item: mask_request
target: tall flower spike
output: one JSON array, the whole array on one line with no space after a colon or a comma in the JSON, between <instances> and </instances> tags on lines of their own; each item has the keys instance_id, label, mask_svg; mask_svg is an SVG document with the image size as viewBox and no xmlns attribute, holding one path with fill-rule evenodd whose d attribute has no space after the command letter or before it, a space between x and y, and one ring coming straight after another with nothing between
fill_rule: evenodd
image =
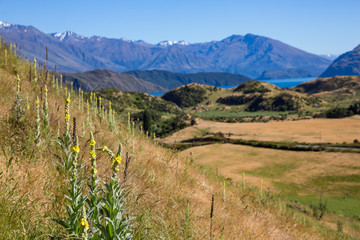
<instances>
[{"instance_id":1,"label":"tall flower spike","mask_svg":"<svg viewBox=\"0 0 360 240\"><path fill-rule=\"evenodd\" d=\"M40 141L40 133L41 135L40 130L40 103L38 98L37 97L36 104L36 116L35 120L36 124L36 131L35 140L35 144L38 145Z\"/></svg>"},{"instance_id":2,"label":"tall flower spike","mask_svg":"<svg viewBox=\"0 0 360 240\"><path fill-rule=\"evenodd\" d=\"M69 94L67 99L65 99L65 135L68 135L70 130L70 114L69 110L70 100L71 102L70 98L70 94Z\"/></svg>"},{"instance_id":3,"label":"tall flower spike","mask_svg":"<svg viewBox=\"0 0 360 240\"><path fill-rule=\"evenodd\" d=\"M90 158L91 162L92 174L93 184L97 184L95 183L97 170L96 167L96 142L95 140L92 132L90 132L90 141L89 146L90 144Z\"/></svg>"},{"instance_id":4,"label":"tall flower spike","mask_svg":"<svg viewBox=\"0 0 360 240\"><path fill-rule=\"evenodd\" d=\"M43 118L44 123L44 127L47 128L48 128L49 124L49 120L48 107L47 93L48 91L47 87L45 84L44 91L44 104L43 108L44 112L43 110L44 120Z\"/></svg>"},{"instance_id":5,"label":"tall flower spike","mask_svg":"<svg viewBox=\"0 0 360 240\"><path fill-rule=\"evenodd\" d=\"M87 219L86 212L85 204L84 206L83 204L82 211L82 218L80 220L79 224L82 231L81 236L82 240L86 240L88 239L88 235L89 225L86 219Z\"/></svg>"}]
</instances>

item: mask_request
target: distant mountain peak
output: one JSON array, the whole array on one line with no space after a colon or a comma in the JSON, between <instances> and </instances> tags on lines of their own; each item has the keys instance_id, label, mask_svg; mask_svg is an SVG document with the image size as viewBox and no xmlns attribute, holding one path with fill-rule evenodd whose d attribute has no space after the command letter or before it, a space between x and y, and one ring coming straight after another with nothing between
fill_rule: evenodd
<instances>
[{"instance_id":1,"label":"distant mountain peak","mask_svg":"<svg viewBox=\"0 0 360 240\"><path fill-rule=\"evenodd\" d=\"M0 21L0 28L12 27L11 26L13 25L2 21Z\"/></svg>"},{"instance_id":2,"label":"distant mountain peak","mask_svg":"<svg viewBox=\"0 0 360 240\"><path fill-rule=\"evenodd\" d=\"M79 39L83 39L86 37L77 34L71 31L66 31L62 33L55 33L49 34L52 36L60 40L60 41L64 41L63 40L68 38Z\"/></svg>"},{"instance_id":3,"label":"distant mountain peak","mask_svg":"<svg viewBox=\"0 0 360 240\"><path fill-rule=\"evenodd\" d=\"M190 45L190 43L186 41L182 40L180 41L162 41L157 44L159 46L164 46L164 47L176 45L181 45L185 46Z\"/></svg>"}]
</instances>

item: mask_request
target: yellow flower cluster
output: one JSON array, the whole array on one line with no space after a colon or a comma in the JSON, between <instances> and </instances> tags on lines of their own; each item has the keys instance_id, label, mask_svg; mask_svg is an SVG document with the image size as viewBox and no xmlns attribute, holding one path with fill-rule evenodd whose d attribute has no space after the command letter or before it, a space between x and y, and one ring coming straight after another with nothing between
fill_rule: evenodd
<instances>
[{"instance_id":1,"label":"yellow flower cluster","mask_svg":"<svg viewBox=\"0 0 360 240\"><path fill-rule=\"evenodd\" d=\"M89 228L89 225L86 219L82 218L81 217L79 224L79 225L85 229L86 230L90 229Z\"/></svg>"},{"instance_id":2,"label":"yellow flower cluster","mask_svg":"<svg viewBox=\"0 0 360 240\"><path fill-rule=\"evenodd\" d=\"M75 153L79 153L80 151L80 150L79 146L76 146L76 145L72 147L72 152Z\"/></svg>"},{"instance_id":3,"label":"yellow flower cluster","mask_svg":"<svg viewBox=\"0 0 360 240\"><path fill-rule=\"evenodd\" d=\"M90 154L92 158L96 158L96 155L94 150L92 150L91 149Z\"/></svg>"},{"instance_id":4,"label":"yellow flower cluster","mask_svg":"<svg viewBox=\"0 0 360 240\"><path fill-rule=\"evenodd\" d=\"M114 164L116 161L119 165L120 164L122 160L120 156L118 155L116 155L112 160L112 164Z\"/></svg>"},{"instance_id":5,"label":"yellow flower cluster","mask_svg":"<svg viewBox=\"0 0 360 240\"><path fill-rule=\"evenodd\" d=\"M70 119L70 115L69 114L65 114L65 119L68 119L66 120Z\"/></svg>"},{"instance_id":6,"label":"yellow flower cluster","mask_svg":"<svg viewBox=\"0 0 360 240\"><path fill-rule=\"evenodd\" d=\"M95 146L96 143L95 140L90 140L90 144L88 145L92 146Z\"/></svg>"}]
</instances>

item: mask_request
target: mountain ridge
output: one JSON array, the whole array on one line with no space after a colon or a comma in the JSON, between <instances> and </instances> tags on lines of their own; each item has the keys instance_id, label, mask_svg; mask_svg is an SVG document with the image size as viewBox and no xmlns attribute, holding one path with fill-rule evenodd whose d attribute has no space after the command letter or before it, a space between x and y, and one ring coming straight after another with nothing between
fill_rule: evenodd
<instances>
[{"instance_id":1,"label":"mountain ridge","mask_svg":"<svg viewBox=\"0 0 360 240\"><path fill-rule=\"evenodd\" d=\"M21 54L29 59L35 57L45 63L45 45L49 50L49 66L57 65L57 69L61 71L75 72L86 71L101 68L105 68L119 72L134 70L152 70L156 69L184 73L207 72L225 72L245 75L255 79L265 71L281 70L291 68L298 68L319 74L328 67L331 61L270 38L252 34L240 35L233 35L222 40L202 43L186 44L184 40L177 42L181 44L173 44L177 41L167 41L166 46L160 46L140 41L134 41L96 36L88 37L81 36L68 30L65 34L46 34L31 26L25 26L2 23L0 30L0 36L7 41L14 43L21 47Z\"/></svg>"},{"instance_id":2,"label":"mountain ridge","mask_svg":"<svg viewBox=\"0 0 360 240\"><path fill-rule=\"evenodd\" d=\"M360 44L352 50L341 55L333 61L333 63L319 76L322 77L346 76L359 75L360 75Z\"/></svg>"}]
</instances>

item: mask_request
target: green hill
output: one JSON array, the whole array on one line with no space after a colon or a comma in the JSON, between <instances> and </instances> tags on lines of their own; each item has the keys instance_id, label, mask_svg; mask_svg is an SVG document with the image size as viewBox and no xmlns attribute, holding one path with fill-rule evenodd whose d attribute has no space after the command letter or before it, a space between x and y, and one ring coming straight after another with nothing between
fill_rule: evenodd
<instances>
[{"instance_id":1,"label":"green hill","mask_svg":"<svg viewBox=\"0 0 360 240\"><path fill-rule=\"evenodd\" d=\"M307 94L303 94L288 90L281 89L275 85L263 82L255 81L249 81L234 88L232 94L219 98L216 102L227 105L247 105L246 110L254 112L257 111L289 111L298 110L315 103L317 100L313 97L308 96Z\"/></svg>"}]
</instances>

